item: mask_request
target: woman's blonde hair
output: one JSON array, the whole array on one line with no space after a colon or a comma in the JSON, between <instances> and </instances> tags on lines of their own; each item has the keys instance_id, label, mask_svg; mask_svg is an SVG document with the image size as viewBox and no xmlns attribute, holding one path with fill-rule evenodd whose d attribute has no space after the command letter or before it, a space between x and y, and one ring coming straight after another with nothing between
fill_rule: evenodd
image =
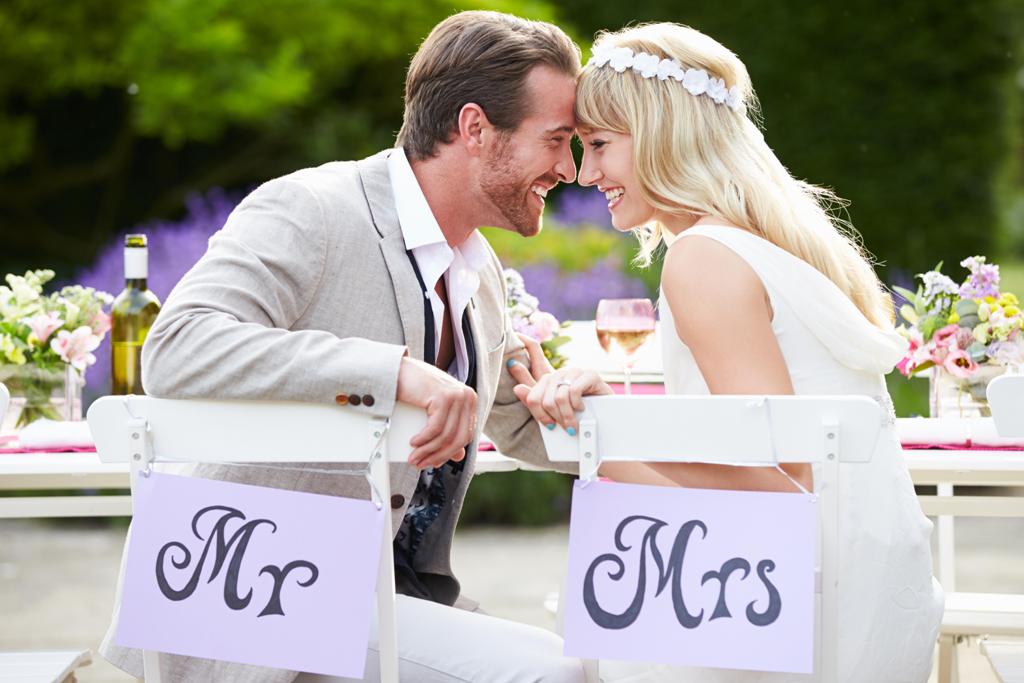
<instances>
[{"instance_id":1,"label":"woman's blonde hair","mask_svg":"<svg viewBox=\"0 0 1024 683\"><path fill-rule=\"evenodd\" d=\"M644 78L631 70L620 73L609 67L586 66L579 77L576 106L577 123L582 130L601 129L632 135L635 172L643 198L662 213L719 216L762 237L815 267L833 281L876 327L892 327L894 316L892 301L875 272L850 223L833 214L846 203L830 191L793 178L766 143L757 124L760 110L746 68L737 56L720 43L692 28L672 23L655 23L600 34L594 47L624 47L680 62L683 68L702 69L740 91L746 114L733 110L707 96L693 96L675 79ZM665 231L658 222L635 229L640 242L639 262L647 266Z\"/></svg>"}]
</instances>

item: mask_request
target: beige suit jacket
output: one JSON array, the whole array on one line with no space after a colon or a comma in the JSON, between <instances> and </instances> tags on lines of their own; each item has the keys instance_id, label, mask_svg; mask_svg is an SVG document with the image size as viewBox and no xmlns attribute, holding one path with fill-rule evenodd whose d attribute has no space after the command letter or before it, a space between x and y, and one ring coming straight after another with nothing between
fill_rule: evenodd
<instances>
[{"instance_id":1,"label":"beige suit jacket","mask_svg":"<svg viewBox=\"0 0 1024 683\"><path fill-rule=\"evenodd\" d=\"M269 181L245 198L211 239L207 252L174 289L150 332L143 349L143 380L148 395L171 398L255 399L337 403L340 409L389 416L394 408L399 363L404 354L422 359L425 320L422 294L408 257L394 205L385 152L357 162L334 162ZM478 422L503 453L549 468L538 425L511 392L514 383L504 365L510 356L526 362L525 350L511 329L502 267L492 251L491 263L480 271L480 286L468 309L477 355ZM416 570L438 600L453 605L460 592L449 561L452 537L475 464L475 439L459 484L425 538L416 558ZM363 499L370 498L365 478L253 467L199 466L200 475L230 481ZM170 680L264 681L286 683L295 673L174 656L164 665ZM417 483L418 471L406 464L391 465L392 529L397 531ZM141 676L141 655L112 644L113 624L101 649L107 660ZM557 468L572 473L574 468L560 464ZM331 465L341 471L353 466Z\"/></svg>"}]
</instances>

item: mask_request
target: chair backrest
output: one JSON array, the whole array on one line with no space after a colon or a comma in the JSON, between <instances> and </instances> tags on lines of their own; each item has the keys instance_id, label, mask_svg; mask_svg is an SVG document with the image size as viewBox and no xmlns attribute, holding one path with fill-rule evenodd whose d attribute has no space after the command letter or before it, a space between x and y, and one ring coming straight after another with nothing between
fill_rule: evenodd
<instances>
[{"instance_id":1,"label":"chair backrest","mask_svg":"<svg viewBox=\"0 0 1024 683\"><path fill-rule=\"evenodd\" d=\"M994 378L987 387L987 395L997 433L1002 437L1024 437L1024 375L1011 375L1007 374Z\"/></svg>"},{"instance_id":2,"label":"chair backrest","mask_svg":"<svg viewBox=\"0 0 1024 683\"><path fill-rule=\"evenodd\" d=\"M578 439L559 431L541 430L551 461L580 461L580 478L594 479L602 461L645 461L737 464L820 463L822 476L817 483L821 537L821 610L817 620L816 669L824 683L838 682L838 573L839 561L838 530L838 463L864 463L873 457L886 416L877 402L864 396L617 396L585 398Z\"/></svg>"},{"instance_id":3,"label":"chair backrest","mask_svg":"<svg viewBox=\"0 0 1024 683\"><path fill-rule=\"evenodd\" d=\"M137 473L154 462L368 462L370 477L383 505L390 499L389 462L405 462L411 450L408 440L427 423L423 410L399 403L390 419L374 418L351 409L331 405L281 402L173 400L134 396L113 396L97 399L88 410L88 421L101 461L130 463L133 484ZM391 516L385 516L377 594L381 681L398 682ZM144 652L146 680L159 683L159 653Z\"/></svg>"},{"instance_id":4,"label":"chair backrest","mask_svg":"<svg viewBox=\"0 0 1024 683\"><path fill-rule=\"evenodd\" d=\"M8 390L4 384L0 382L0 424L2 424L5 415L9 404L10 395Z\"/></svg>"}]
</instances>

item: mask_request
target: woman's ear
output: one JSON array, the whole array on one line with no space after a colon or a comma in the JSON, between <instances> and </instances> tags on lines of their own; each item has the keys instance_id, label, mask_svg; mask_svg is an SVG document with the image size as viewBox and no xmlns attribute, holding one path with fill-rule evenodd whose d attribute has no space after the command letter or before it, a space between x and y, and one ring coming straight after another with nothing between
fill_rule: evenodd
<instances>
[{"instance_id":1,"label":"woman's ear","mask_svg":"<svg viewBox=\"0 0 1024 683\"><path fill-rule=\"evenodd\" d=\"M492 127L487 116L481 107L474 103L467 103L461 108L458 118L458 134L459 140L469 154L476 156L480 154L483 147L485 134Z\"/></svg>"}]
</instances>

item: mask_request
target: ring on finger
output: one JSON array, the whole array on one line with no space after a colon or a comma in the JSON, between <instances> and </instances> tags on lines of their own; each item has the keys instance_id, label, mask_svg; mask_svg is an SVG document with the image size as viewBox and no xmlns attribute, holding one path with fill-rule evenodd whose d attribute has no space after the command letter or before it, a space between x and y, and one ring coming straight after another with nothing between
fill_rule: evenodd
<instances>
[{"instance_id":1,"label":"ring on finger","mask_svg":"<svg viewBox=\"0 0 1024 683\"><path fill-rule=\"evenodd\" d=\"M571 388L573 383L569 381L563 380L559 380L561 381L556 382L556 387L566 386Z\"/></svg>"}]
</instances>

